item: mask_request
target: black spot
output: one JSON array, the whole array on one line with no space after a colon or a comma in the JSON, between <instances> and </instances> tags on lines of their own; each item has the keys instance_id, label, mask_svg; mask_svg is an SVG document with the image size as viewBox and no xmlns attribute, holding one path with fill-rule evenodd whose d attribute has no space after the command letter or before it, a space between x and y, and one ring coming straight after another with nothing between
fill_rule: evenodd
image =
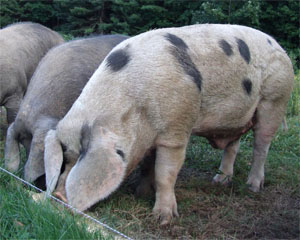
<instances>
[{"instance_id":1,"label":"black spot","mask_svg":"<svg viewBox=\"0 0 300 240\"><path fill-rule=\"evenodd\" d=\"M251 93L252 87L252 83L250 79L246 78L245 78L242 83L244 89L247 93L249 96Z\"/></svg>"},{"instance_id":2,"label":"black spot","mask_svg":"<svg viewBox=\"0 0 300 240\"><path fill-rule=\"evenodd\" d=\"M186 50L188 47L184 41L180 38L175 35L169 33L165 36L166 38L166 39L176 47L183 50L183 51L187 51Z\"/></svg>"},{"instance_id":3,"label":"black spot","mask_svg":"<svg viewBox=\"0 0 300 240\"><path fill-rule=\"evenodd\" d=\"M239 39L235 40L237 41L239 51L241 55L248 64L250 63L251 55L250 57L250 52L248 46L243 40Z\"/></svg>"},{"instance_id":4,"label":"black spot","mask_svg":"<svg viewBox=\"0 0 300 240\"><path fill-rule=\"evenodd\" d=\"M223 39L224 40L220 40L219 43L219 45L223 50L227 56L231 56L233 54L232 47L227 41Z\"/></svg>"},{"instance_id":5,"label":"black spot","mask_svg":"<svg viewBox=\"0 0 300 240\"><path fill-rule=\"evenodd\" d=\"M184 41L180 38L172 34L166 34L165 36L166 40L168 40L172 45L171 49L171 53L177 60L182 67L186 74L192 77L199 90L201 91L202 77L200 73L193 62L187 51L188 47Z\"/></svg>"},{"instance_id":6,"label":"black spot","mask_svg":"<svg viewBox=\"0 0 300 240\"><path fill-rule=\"evenodd\" d=\"M113 52L108 56L107 61L107 66L111 68L115 72L120 70L130 61L130 57L127 51L120 49Z\"/></svg>"},{"instance_id":7,"label":"black spot","mask_svg":"<svg viewBox=\"0 0 300 240\"><path fill-rule=\"evenodd\" d=\"M124 161L124 158L125 156L123 151L118 149L116 152L117 152L117 154L121 156Z\"/></svg>"},{"instance_id":8,"label":"black spot","mask_svg":"<svg viewBox=\"0 0 300 240\"><path fill-rule=\"evenodd\" d=\"M268 43L272 46L272 43L270 39L267 39Z\"/></svg>"},{"instance_id":9,"label":"black spot","mask_svg":"<svg viewBox=\"0 0 300 240\"><path fill-rule=\"evenodd\" d=\"M87 152L90 145L91 133L91 128L86 124L84 124L81 129L81 137L80 141L81 147L80 152L80 156L78 161L81 161L85 156Z\"/></svg>"}]
</instances>

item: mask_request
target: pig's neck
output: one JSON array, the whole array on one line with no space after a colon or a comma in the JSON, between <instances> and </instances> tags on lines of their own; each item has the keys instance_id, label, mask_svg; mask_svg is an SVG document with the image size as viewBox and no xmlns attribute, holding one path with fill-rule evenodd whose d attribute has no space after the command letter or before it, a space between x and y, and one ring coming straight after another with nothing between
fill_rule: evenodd
<instances>
[{"instance_id":1,"label":"pig's neck","mask_svg":"<svg viewBox=\"0 0 300 240\"><path fill-rule=\"evenodd\" d=\"M125 159L128 163L128 173L133 169L142 158L147 150L151 147L156 136L155 132L151 127L148 121L146 111L141 103L136 98L135 93L133 93L126 84L128 82L124 81L121 89L120 86L122 79L109 79L103 72L100 77L100 70L98 75L97 71L90 80L77 100L72 107L73 111L72 116L76 117L82 125L85 121L91 125L97 120L101 126L119 136L119 140L116 144L124 153Z\"/></svg>"},{"instance_id":2,"label":"pig's neck","mask_svg":"<svg viewBox=\"0 0 300 240\"><path fill-rule=\"evenodd\" d=\"M136 107L131 106L127 108L123 108L119 113L110 114L108 118L111 121L107 121L105 124L109 131L111 131L119 136L119 142L117 143L121 148L124 153L125 157L125 161L128 163L127 168L127 175L131 172L142 159L147 150L152 147L156 136L155 131L151 127L147 119L146 114L144 110Z\"/></svg>"}]
</instances>

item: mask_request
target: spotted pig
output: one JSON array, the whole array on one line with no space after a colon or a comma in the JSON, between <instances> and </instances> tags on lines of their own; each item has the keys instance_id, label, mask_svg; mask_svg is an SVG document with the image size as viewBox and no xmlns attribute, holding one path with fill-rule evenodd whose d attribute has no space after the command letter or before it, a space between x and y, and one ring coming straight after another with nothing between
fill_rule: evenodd
<instances>
[{"instance_id":1,"label":"spotted pig","mask_svg":"<svg viewBox=\"0 0 300 240\"><path fill-rule=\"evenodd\" d=\"M113 49L95 72L70 110L58 124L56 129L48 132L45 143L45 155L46 177L48 191L53 191L63 162L63 154L70 151L78 159L66 178L66 200L75 207L81 210L85 210L98 201L105 198L115 191L125 178L151 149L156 149L156 155L154 172L156 199L153 211L160 217L161 224L168 224L172 217L178 215L174 187L178 173L183 163L189 138L192 133L207 138L214 147L225 149L220 169L222 173L214 177L215 181L220 182L224 180L225 176L233 174L233 165L239 146L239 137L250 129L254 130L253 164L247 182L253 191L258 191L264 180L264 164L270 143L285 114L285 109L293 86L293 70L291 62L287 55L273 38L257 30L243 26L231 25L205 24L174 28L158 29L141 34L123 42Z\"/></svg>"}]
</instances>

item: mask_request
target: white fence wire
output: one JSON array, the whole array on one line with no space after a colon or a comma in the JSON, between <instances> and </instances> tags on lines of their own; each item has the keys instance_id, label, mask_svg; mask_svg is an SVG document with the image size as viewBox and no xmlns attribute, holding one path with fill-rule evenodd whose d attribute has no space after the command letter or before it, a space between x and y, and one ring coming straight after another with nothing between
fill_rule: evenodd
<instances>
[{"instance_id":1,"label":"white fence wire","mask_svg":"<svg viewBox=\"0 0 300 240\"><path fill-rule=\"evenodd\" d=\"M125 239L132 240L134 240L133 239L129 237L115 229L100 221L86 214L70 205L64 202L57 198L53 197L53 196L48 194L44 191L40 189L28 182L10 172L5 169L4 170L1 166L0 169L0 170L6 173L25 184L29 186L42 193L44 193L47 198L50 198L60 203L66 207L81 215L90 220L98 224L112 232L120 236Z\"/></svg>"}]
</instances>

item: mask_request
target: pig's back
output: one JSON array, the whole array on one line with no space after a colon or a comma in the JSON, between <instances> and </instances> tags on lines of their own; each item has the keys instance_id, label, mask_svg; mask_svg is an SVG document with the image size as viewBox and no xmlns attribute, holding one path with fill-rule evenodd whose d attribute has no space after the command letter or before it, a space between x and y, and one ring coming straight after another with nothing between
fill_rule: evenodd
<instances>
[{"instance_id":1,"label":"pig's back","mask_svg":"<svg viewBox=\"0 0 300 240\"><path fill-rule=\"evenodd\" d=\"M74 112L90 110L86 118L94 119L99 115L109 112L113 115L118 113L122 107L133 105L141 109L146 109L148 116L155 126L165 126L167 122L178 122L178 116L185 116L200 124L218 124L222 128L243 127L252 118L262 90L264 80L272 73L269 68L272 58L284 58L285 63L289 61L284 52L272 38L261 32L247 27L227 25L214 25L206 24L177 28L160 29L144 33L125 41L113 49L100 66L84 89L80 97L73 106ZM118 58L123 61L113 61Z\"/></svg>"}]
</instances>

